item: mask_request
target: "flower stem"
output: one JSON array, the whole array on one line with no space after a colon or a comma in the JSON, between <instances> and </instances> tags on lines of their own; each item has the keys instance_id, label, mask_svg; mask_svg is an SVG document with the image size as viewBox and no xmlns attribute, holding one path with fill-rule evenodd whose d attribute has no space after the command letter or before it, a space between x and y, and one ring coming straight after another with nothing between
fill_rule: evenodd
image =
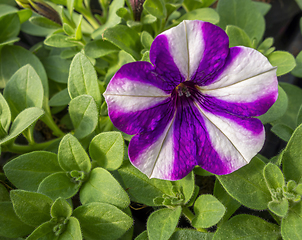
<instances>
[{"instance_id":1,"label":"flower stem","mask_svg":"<svg viewBox=\"0 0 302 240\"><path fill-rule=\"evenodd\" d=\"M195 215L190 211L188 207L182 207L182 214L188 219L191 224L192 224L192 221L194 217L195 219ZM196 228L197 231L204 232L206 233L207 231L206 229L200 228Z\"/></svg>"},{"instance_id":2,"label":"flower stem","mask_svg":"<svg viewBox=\"0 0 302 240\"><path fill-rule=\"evenodd\" d=\"M61 131L54 121L51 115L47 111L44 116L40 119L53 131L53 135L60 137L62 137L66 134L65 133Z\"/></svg>"},{"instance_id":3,"label":"flower stem","mask_svg":"<svg viewBox=\"0 0 302 240\"><path fill-rule=\"evenodd\" d=\"M46 142L41 143L37 143L33 145L21 145L13 143L14 144L3 146L4 149L2 150L14 153L21 154L27 153L32 151L41 150L45 149L47 147L53 143L59 140L61 138L57 138Z\"/></svg>"}]
</instances>

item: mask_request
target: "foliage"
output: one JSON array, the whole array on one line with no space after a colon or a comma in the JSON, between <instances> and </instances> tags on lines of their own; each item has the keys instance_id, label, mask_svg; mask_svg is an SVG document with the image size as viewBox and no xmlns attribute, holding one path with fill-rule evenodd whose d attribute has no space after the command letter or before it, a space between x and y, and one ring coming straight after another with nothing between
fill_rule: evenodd
<instances>
[{"instance_id":1,"label":"foliage","mask_svg":"<svg viewBox=\"0 0 302 240\"><path fill-rule=\"evenodd\" d=\"M266 114L258 117L263 123L272 125L271 131L286 143L284 150L269 160L259 154L254 157L251 163L229 175L214 176L197 167L183 179L176 181L150 179L130 164L127 153L128 146L131 136L117 130L109 119L107 107L103 94L111 78L123 64L141 60L149 61L149 52L153 39L160 33L186 20L198 19L216 24L225 30L230 40L230 47L241 45L256 49L268 58L272 65L277 67L277 76L292 72L293 76L302 77L302 52L295 58L287 51L275 51L273 38L263 39L265 28L264 15L270 10L270 4L243 0L219 0L216 7L215 0L158 0L154 1L114 0L99 0L99 12L91 9L89 0L21 0L0 0L0 128L0 152L10 158L7 162L1 160L0 179L0 239L25 239L29 240L46 239L128 240L157 239L165 240L192 239L286 239L302 239L302 147L302 89L287 83L280 83L278 100ZM150 209L145 230L133 236L133 230L136 226L132 215L136 211L133 206L140 204ZM42 41L28 49L13 44L20 41L21 33L42 37ZM200 179L216 179L215 186L208 194L204 194ZM254 210L252 214L234 214L240 206L263 211L265 216ZM184 216L189 227L184 228L180 223ZM44 134L38 129L41 125L48 130L48 134ZM296 0L301 7L301 0Z\"/></svg>"}]
</instances>

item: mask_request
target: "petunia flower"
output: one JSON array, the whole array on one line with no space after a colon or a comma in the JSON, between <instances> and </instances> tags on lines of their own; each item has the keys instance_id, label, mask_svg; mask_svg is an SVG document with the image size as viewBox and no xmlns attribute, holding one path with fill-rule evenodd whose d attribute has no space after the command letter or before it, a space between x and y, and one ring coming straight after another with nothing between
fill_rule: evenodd
<instances>
[{"instance_id":1,"label":"petunia flower","mask_svg":"<svg viewBox=\"0 0 302 240\"><path fill-rule=\"evenodd\" d=\"M228 35L220 28L207 22L197 21L184 21L177 26L166 31L156 37L150 49L150 62L136 62L123 65L111 80L104 95L107 103L110 118L116 127L127 134L135 135L130 142L128 152L131 163L150 178L157 178L171 180L177 180L184 177L197 165L210 172L219 175L228 174L249 163L252 158L261 150L265 139L265 132L261 121L252 117L264 114L273 104L276 100L278 95L278 86L276 74L276 70L262 54L253 49L241 46L229 48Z\"/></svg>"}]
</instances>

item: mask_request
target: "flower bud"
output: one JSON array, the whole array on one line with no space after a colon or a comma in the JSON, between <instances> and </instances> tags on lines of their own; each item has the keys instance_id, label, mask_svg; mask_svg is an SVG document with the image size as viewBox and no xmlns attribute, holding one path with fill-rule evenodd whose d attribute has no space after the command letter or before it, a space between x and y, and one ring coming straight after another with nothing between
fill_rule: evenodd
<instances>
[{"instance_id":1,"label":"flower bud","mask_svg":"<svg viewBox=\"0 0 302 240\"><path fill-rule=\"evenodd\" d=\"M145 0L130 0L130 2L133 12L135 22L136 21L140 21L141 14L143 10L143 4Z\"/></svg>"},{"instance_id":2,"label":"flower bud","mask_svg":"<svg viewBox=\"0 0 302 240\"><path fill-rule=\"evenodd\" d=\"M41 0L17 0L15 1L19 4L18 5L24 8L28 8L40 15L41 15L61 25L62 25L62 23L59 15L56 11L56 10L52 8L52 7Z\"/></svg>"}]
</instances>

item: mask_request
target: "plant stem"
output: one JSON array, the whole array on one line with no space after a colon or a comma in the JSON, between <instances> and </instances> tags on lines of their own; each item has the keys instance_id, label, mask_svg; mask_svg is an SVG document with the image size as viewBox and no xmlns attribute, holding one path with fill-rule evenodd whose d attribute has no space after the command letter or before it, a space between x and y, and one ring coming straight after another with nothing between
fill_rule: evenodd
<instances>
[{"instance_id":1,"label":"plant stem","mask_svg":"<svg viewBox=\"0 0 302 240\"><path fill-rule=\"evenodd\" d=\"M36 144L36 143L33 136L34 125L32 125L23 132L24 137L26 138L29 144L29 145L33 145Z\"/></svg>"},{"instance_id":2,"label":"plant stem","mask_svg":"<svg viewBox=\"0 0 302 240\"><path fill-rule=\"evenodd\" d=\"M21 145L13 143L13 144L4 146L3 145L4 151L8 151L14 153L22 154L37 150L42 150L44 149L53 143L59 140L61 138L57 138L46 142L41 143L37 143L33 145Z\"/></svg>"},{"instance_id":3,"label":"plant stem","mask_svg":"<svg viewBox=\"0 0 302 240\"><path fill-rule=\"evenodd\" d=\"M182 210L183 215L190 221L191 224L192 222L192 221L195 216L188 208L189 207L183 207Z\"/></svg>"},{"instance_id":4,"label":"plant stem","mask_svg":"<svg viewBox=\"0 0 302 240\"><path fill-rule=\"evenodd\" d=\"M61 131L54 121L51 115L47 111L44 116L40 119L53 131L53 135L60 137L62 137L66 134L65 133Z\"/></svg>"},{"instance_id":5,"label":"plant stem","mask_svg":"<svg viewBox=\"0 0 302 240\"><path fill-rule=\"evenodd\" d=\"M100 27L100 25L96 19L95 19L90 11L84 8L80 8L76 10L79 11L86 19L91 25L94 29L96 29Z\"/></svg>"},{"instance_id":6,"label":"plant stem","mask_svg":"<svg viewBox=\"0 0 302 240\"><path fill-rule=\"evenodd\" d=\"M188 207L182 207L182 212L183 214L190 222L192 225L192 221L195 216L189 209ZM206 229L200 228L196 228L197 231L204 232L206 233L207 231Z\"/></svg>"}]
</instances>

